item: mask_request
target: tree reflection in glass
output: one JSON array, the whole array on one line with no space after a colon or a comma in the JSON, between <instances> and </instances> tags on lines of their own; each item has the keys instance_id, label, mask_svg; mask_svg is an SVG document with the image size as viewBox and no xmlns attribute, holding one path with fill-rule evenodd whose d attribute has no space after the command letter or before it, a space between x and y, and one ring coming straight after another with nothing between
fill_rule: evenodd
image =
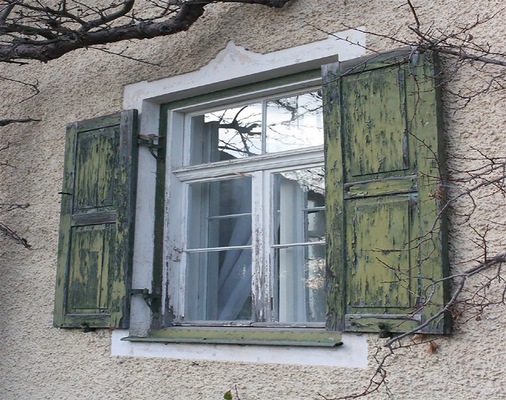
<instances>
[{"instance_id":1,"label":"tree reflection in glass","mask_svg":"<svg viewBox=\"0 0 506 400\"><path fill-rule=\"evenodd\" d=\"M322 100L320 91L308 93L267 101L266 106L266 152L270 153L303 148L315 146L323 144L323 131Z\"/></svg>"},{"instance_id":2,"label":"tree reflection in glass","mask_svg":"<svg viewBox=\"0 0 506 400\"><path fill-rule=\"evenodd\" d=\"M191 151L190 164L194 165L233 159L238 159L268 153L272 153L323 145L322 99L319 90L275 99L269 99L259 102L205 113L191 117Z\"/></svg>"}]
</instances>

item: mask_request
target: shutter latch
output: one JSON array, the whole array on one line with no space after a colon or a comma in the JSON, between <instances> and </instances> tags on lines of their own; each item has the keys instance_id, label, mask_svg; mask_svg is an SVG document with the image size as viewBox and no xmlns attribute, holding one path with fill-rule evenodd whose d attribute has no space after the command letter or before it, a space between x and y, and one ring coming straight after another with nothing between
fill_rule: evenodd
<instances>
[{"instance_id":1,"label":"shutter latch","mask_svg":"<svg viewBox=\"0 0 506 400\"><path fill-rule=\"evenodd\" d=\"M142 289L131 289L131 295L142 295L143 298L146 303L153 313L157 313L158 311L153 303L160 297L152 293L149 293L149 291L146 287Z\"/></svg>"},{"instance_id":2,"label":"shutter latch","mask_svg":"<svg viewBox=\"0 0 506 400\"><path fill-rule=\"evenodd\" d=\"M161 138L158 136L153 134L145 135L139 134L138 137L138 145L141 146L146 146L153 157L158 160L159 159L158 154L158 150L160 150L163 146L161 145L159 139Z\"/></svg>"}]
</instances>

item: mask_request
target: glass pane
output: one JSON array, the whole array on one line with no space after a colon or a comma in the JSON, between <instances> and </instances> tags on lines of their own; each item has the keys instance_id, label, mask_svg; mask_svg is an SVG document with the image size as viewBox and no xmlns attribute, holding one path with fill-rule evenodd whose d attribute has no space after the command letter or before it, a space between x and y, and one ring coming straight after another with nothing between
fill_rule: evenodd
<instances>
[{"instance_id":1,"label":"glass pane","mask_svg":"<svg viewBox=\"0 0 506 400\"><path fill-rule=\"evenodd\" d=\"M274 244L300 243L321 241L325 240L325 222L324 199L325 195L324 178L324 171L323 167L282 172L274 175L274 200L275 208L274 229L275 235Z\"/></svg>"},{"instance_id":2,"label":"glass pane","mask_svg":"<svg viewBox=\"0 0 506 400\"><path fill-rule=\"evenodd\" d=\"M190 161L191 165L248 157L262 153L262 107L261 102L240 107L225 109L196 116L191 118L191 152Z\"/></svg>"},{"instance_id":3,"label":"glass pane","mask_svg":"<svg viewBox=\"0 0 506 400\"><path fill-rule=\"evenodd\" d=\"M274 245L284 244L288 246L275 249L274 275L275 287L274 299L276 320L280 322L323 322L325 317L324 271L325 267L325 247L323 243L325 239L324 180L324 172L323 167L290 171L274 174L274 202L275 206L274 225Z\"/></svg>"},{"instance_id":4,"label":"glass pane","mask_svg":"<svg viewBox=\"0 0 506 400\"><path fill-rule=\"evenodd\" d=\"M208 182L194 183L189 185L188 230L188 248L227 247L249 245L251 241L251 177L242 177L232 179Z\"/></svg>"},{"instance_id":5,"label":"glass pane","mask_svg":"<svg viewBox=\"0 0 506 400\"><path fill-rule=\"evenodd\" d=\"M275 292L274 301L276 321L284 323L299 322L324 322L326 310L325 291L325 245L296 246L285 248L277 249L275 255Z\"/></svg>"},{"instance_id":6,"label":"glass pane","mask_svg":"<svg viewBox=\"0 0 506 400\"><path fill-rule=\"evenodd\" d=\"M251 249L237 249L237 250L197 252L187 254L185 317L185 321L212 320L228 321L237 320L252 320L251 271Z\"/></svg>"},{"instance_id":7,"label":"glass pane","mask_svg":"<svg viewBox=\"0 0 506 400\"><path fill-rule=\"evenodd\" d=\"M241 249L233 248L239 246L251 246L252 227L251 222L251 177L243 177L225 180L189 184L188 244L185 293L186 297L185 320L251 320L251 248ZM228 247L231 250L211 251L204 249ZM194 252L190 249L201 249Z\"/></svg>"},{"instance_id":8,"label":"glass pane","mask_svg":"<svg viewBox=\"0 0 506 400\"><path fill-rule=\"evenodd\" d=\"M313 92L267 101L266 126L266 151L269 153L296 149L320 145L323 145L323 128L322 105L322 98L320 92Z\"/></svg>"}]
</instances>

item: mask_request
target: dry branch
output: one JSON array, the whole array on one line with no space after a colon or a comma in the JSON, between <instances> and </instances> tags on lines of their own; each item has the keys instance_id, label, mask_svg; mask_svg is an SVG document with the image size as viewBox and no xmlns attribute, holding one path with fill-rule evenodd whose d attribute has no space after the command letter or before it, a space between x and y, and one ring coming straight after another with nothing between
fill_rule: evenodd
<instances>
[{"instance_id":1,"label":"dry branch","mask_svg":"<svg viewBox=\"0 0 506 400\"><path fill-rule=\"evenodd\" d=\"M1 127L16 123L23 123L36 122L41 121L38 119L28 118L25 118L21 119L0 119L0 127Z\"/></svg>"},{"instance_id":2,"label":"dry branch","mask_svg":"<svg viewBox=\"0 0 506 400\"><path fill-rule=\"evenodd\" d=\"M1 221L0 223L0 231L2 232L11 239L18 243L22 245L26 248L30 248L31 246L26 239L22 237L16 232L3 223Z\"/></svg>"},{"instance_id":3,"label":"dry branch","mask_svg":"<svg viewBox=\"0 0 506 400\"><path fill-rule=\"evenodd\" d=\"M218 3L238 3L255 4L278 8L282 7L290 0L181 0L153 1L150 8L143 1L127 0L117 3L111 1L100 7L89 6L78 1L61 0L55 3L39 0L30 3L17 0L0 1L0 62L17 63L25 63L21 60L39 60L45 62L58 58L71 51L84 48L135 39L147 39L162 36L166 36L187 30L202 16L207 5Z\"/></svg>"}]
</instances>

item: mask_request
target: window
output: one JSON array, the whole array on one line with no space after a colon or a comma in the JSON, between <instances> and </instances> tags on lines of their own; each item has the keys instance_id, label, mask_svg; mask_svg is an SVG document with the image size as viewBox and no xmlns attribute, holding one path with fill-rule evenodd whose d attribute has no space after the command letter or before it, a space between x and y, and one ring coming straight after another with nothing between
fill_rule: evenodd
<instances>
[{"instance_id":1,"label":"window","mask_svg":"<svg viewBox=\"0 0 506 400\"><path fill-rule=\"evenodd\" d=\"M297 324L323 326L325 317L324 271L325 261L325 225L322 97L319 88L300 90L290 93L284 84L284 93L252 98L250 93L235 96L232 103L210 107L199 103L197 111L186 112L192 105L181 108L168 104L174 129L169 129L170 156L169 189L166 197L172 199L168 204L171 220L166 227L172 240L168 243L170 277L168 281L174 325L239 325L252 326ZM172 142L170 135L180 135L180 126L184 132L182 142L177 137ZM275 92L279 89L274 85L268 91ZM221 103L221 94L215 97Z\"/></svg>"},{"instance_id":2,"label":"window","mask_svg":"<svg viewBox=\"0 0 506 400\"><path fill-rule=\"evenodd\" d=\"M131 296L144 299L154 320L148 336L138 340L187 341L211 340L216 343L243 343L247 340L273 344L326 342L334 345L338 339L307 335L298 337L293 332L339 332L343 331L393 333L419 327L426 333L448 333L448 316L437 314L448 295L448 287L438 283L447 274L445 221L441 212L439 179L444 164L441 134L441 108L437 78L437 61L431 53L414 54L409 50L326 65L321 80L312 71L181 100L162 106L160 136L157 141L142 135L138 144L149 147L156 160L156 204L151 218L155 219L152 287L130 290L137 136L134 111L70 125L68 136L63 192L55 315L56 327L127 327ZM321 132L323 119L324 145Z\"/></svg>"}]
</instances>

